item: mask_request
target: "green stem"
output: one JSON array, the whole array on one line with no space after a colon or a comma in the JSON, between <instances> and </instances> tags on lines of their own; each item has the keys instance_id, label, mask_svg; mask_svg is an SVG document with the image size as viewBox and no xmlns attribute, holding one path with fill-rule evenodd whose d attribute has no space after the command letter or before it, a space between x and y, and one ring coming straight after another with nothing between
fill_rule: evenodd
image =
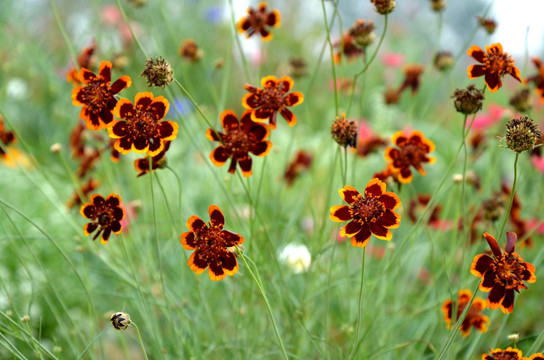
<instances>
[{"instance_id":1,"label":"green stem","mask_svg":"<svg viewBox=\"0 0 544 360\"><path fill-rule=\"evenodd\" d=\"M118 7L125 22L129 29L133 39L137 45L142 54L144 55L145 59L149 59L150 58L147 54L145 50L137 37L134 32L131 24L126 14L120 1L121 0L116 0L116 3Z\"/></svg>"},{"instance_id":2,"label":"green stem","mask_svg":"<svg viewBox=\"0 0 544 360\"><path fill-rule=\"evenodd\" d=\"M238 35L237 36L236 27L236 21L234 11L233 0L229 0L230 7L231 11L231 20L233 25L234 31L234 35L240 54L241 60L242 58L243 67L247 82L250 82L250 77L249 72L248 63L242 48L241 42Z\"/></svg>"},{"instance_id":3,"label":"green stem","mask_svg":"<svg viewBox=\"0 0 544 360\"><path fill-rule=\"evenodd\" d=\"M513 200L515 195L515 191L517 180L517 165L519 156L519 152L516 152L514 164L514 177L510 195L508 207L507 211L505 215L501 229L501 230L497 239L501 239L505 229L506 225L507 221L508 222L513 203Z\"/></svg>"},{"instance_id":4,"label":"green stem","mask_svg":"<svg viewBox=\"0 0 544 360\"><path fill-rule=\"evenodd\" d=\"M69 51L71 59L76 69L79 71L80 67L79 68L79 63L77 60L77 54L72 45L71 41L68 36L61 21L58 11L58 10L53 0L49 0L55 20L56 23Z\"/></svg>"},{"instance_id":5,"label":"green stem","mask_svg":"<svg viewBox=\"0 0 544 360\"><path fill-rule=\"evenodd\" d=\"M355 335L353 344L351 352L348 359L352 359L356 353L359 346L359 337L360 329L362 314L362 306L363 292L364 278L365 268L366 246L363 250L363 254L361 270L361 280L359 293L358 304L358 317Z\"/></svg>"},{"instance_id":6,"label":"green stem","mask_svg":"<svg viewBox=\"0 0 544 360\"><path fill-rule=\"evenodd\" d=\"M191 102L198 112L206 122L207 123L209 127L213 129L213 126L200 107L192 97L189 93L177 79L174 79L174 83L177 85L180 90Z\"/></svg>"},{"instance_id":7,"label":"green stem","mask_svg":"<svg viewBox=\"0 0 544 360\"><path fill-rule=\"evenodd\" d=\"M369 60L363 68L362 70L357 73L356 72L355 78L356 78L368 70L369 66L371 65L377 54L384 40L388 25L388 14L384 15L384 29L381 36L378 44L374 52Z\"/></svg>"},{"instance_id":8,"label":"green stem","mask_svg":"<svg viewBox=\"0 0 544 360\"><path fill-rule=\"evenodd\" d=\"M327 16L325 4L325 0L322 0L322 11L323 11L325 27L327 36L327 40L329 47L331 59L331 67L333 80L334 90L335 109L335 113L338 114L339 112L339 95L337 86L336 73L335 65L333 60L334 56L333 48L330 36L330 30L329 25L327 20Z\"/></svg>"},{"instance_id":9,"label":"green stem","mask_svg":"<svg viewBox=\"0 0 544 360\"><path fill-rule=\"evenodd\" d=\"M133 325L137 332L138 339L140 344L140 346L144 355L145 359L148 360L148 357L146 352L145 347L143 343L141 335L138 327L135 323L131 321L131 323L129 324Z\"/></svg>"}]
</instances>

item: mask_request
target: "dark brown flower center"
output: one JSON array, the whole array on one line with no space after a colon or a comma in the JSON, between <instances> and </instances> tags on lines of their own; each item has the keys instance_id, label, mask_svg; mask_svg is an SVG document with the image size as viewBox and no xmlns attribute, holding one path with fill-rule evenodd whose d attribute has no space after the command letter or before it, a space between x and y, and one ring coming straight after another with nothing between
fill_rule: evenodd
<instances>
[{"instance_id":1,"label":"dark brown flower center","mask_svg":"<svg viewBox=\"0 0 544 360\"><path fill-rule=\"evenodd\" d=\"M523 272L527 269L522 264L521 258L515 253L503 253L499 258L495 258L491 266L495 274L495 282L502 285L507 289L515 289L524 288L523 279Z\"/></svg>"},{"instance_id":2,"label":"dark brown flower center","mask_svg":"<svg viewBox=\"0 0 544 360\"><path fill-rule=\"evenodd\" d=\"M509 351L502 351L499 353L493 353L493 359L496 360L519 360L517 353Z\"/></svg>"},{"instance_id":3,"label":"dark brown flower center","mask_svg":"<svg viewBox=\"0 0 544 360\"><path fill-rule=\"evenodd\" d=\"M235 155L245 155L249 152L250 146L249 136L245 133L241 127L229 131L222 136L224 146L228 148Z\"/></svg>"},{"instance_id":4,"label":"dark brown flower center","mask_svg":"<svg viewBox=\"0 0 544 360\"><path fill-rule=\"evenodd\" d=\"M130 134L134 137L144 137L149 139L155 137L157 130L157 124L156 117L150 112L144 110L140 110L136 109L136 113L133 118L129 120L129 130Z\"/></svg>"},{"instance_id":5,"label":"dark brown flower center","mask_svg":"<svg viewBox=\"0 0 544 360\"><path fill-rule=\"evenodd\" d=\"M359 194L358 198L351 208L352 214L354 219L358 220L364 223L374 223L382 217L386 210L385 205L376 198L366 198L361 194Z\"/></svg>"},{"instance_id":6,"label":"dark brown flower center","mask_svg":"<svg viewBox=\"0 0 544 360\"><path fill-rule=\"evenodd\" d=\"M216 258L226 247L225 241L221 235L222 229L220 226L214 226L208 221L207 225L200 234L198 238L198 252L200 258L206 260Z\"/></svg>"},{"instance_id":7,"label":"dark brown flower center","mask_svg":"<svg viewBox=\"0 0 544 360\"><path fill-rule=\"evenodd\" d=\"M90 82L87 86L82 89L82 97L84 102L87 106L91 112L96 113L100 112L106 105L107 101L111 98L111 93L110 89L108 85L102 81L97 79Z\"/></svg>"},{"instance_id":8,"label":"dark brown flower center","mask_svg":"<svg viewBox=\"0 0 544 360\"><path fill-rule=\"evenodd\" d=\"M512 71L513 62L508 54L500 52L498 48L493 48L487 55L484 61L484 65L487 71L501 76Z\"/></svg>"},{"instance_id":9,"label":"dark brown flower center","mask_svg":"<svg viewBox=\"0 0 544 360\"><path fill-rule=\"evenodd\" d=\"M271 108L274 110L280 110L284 103L284 92L282 89L282 83L275 87L267 87L263 89L259 89L258 95L261 100L261 104Z\"/></svg>"},{"instance_id":10,"label":"dark brown flower center","mask_svg":"<svg viewBox=\"0 0 544 360\"><path fill-rule=\"evenodd\" d=\"M399 149L400 156L400 160L403 165L407 166L411 165L415 167L421 166L419 165L426 160L427 151L423 144L419 143L413 144L415 143L409 143Z\"/></svg>"}]
</instances>

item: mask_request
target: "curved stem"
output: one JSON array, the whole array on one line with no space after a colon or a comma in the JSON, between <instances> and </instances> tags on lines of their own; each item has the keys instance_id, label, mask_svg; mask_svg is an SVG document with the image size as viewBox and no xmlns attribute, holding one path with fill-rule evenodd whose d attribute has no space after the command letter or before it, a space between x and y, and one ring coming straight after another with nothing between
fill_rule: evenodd
<instances>
[{"instance_id":1,"label":"curved stem","mask_svg":"<svg viewBox=\"0 0 544 360\"><path fill-rule=\"evenodd\" d=\"M148 59L150 58L147 54L145 50L137 37L134 32L131 24L126 14L120 1L121 0L116 0L117 5L125 22L129 29L133 39L141 52L147 60Z\"/></svg>"},{"instance_id":2,"label":"curved stem","mask_svg":"<svg viewBox=\"0 0 544 360\"><path fill-rule=\"evenodd\" d=\"M381 36L378 44L374 52L369 60L363 68L362 70L357 73L354 77L356 78L365 72L366 72L369 67L372 63L376 56L384 40L388 25L388 14L384 15L385 20L384 21L384 29Z\"/></svg>"},{"instance_id":3,"label":"curved stem","mask_svg":"<svg viewBox=\"0 0 544 360\"><path fill-rule=\"evenodd\" d=\"M141 335L138 327L135 323L131 321L131 323L129 324L133 325L137 332L138 339L140 344L140 346L144 355L145 359L148 360L148 357L146 352L145 347L143 343Z\"/></svg>"}]
</instances>

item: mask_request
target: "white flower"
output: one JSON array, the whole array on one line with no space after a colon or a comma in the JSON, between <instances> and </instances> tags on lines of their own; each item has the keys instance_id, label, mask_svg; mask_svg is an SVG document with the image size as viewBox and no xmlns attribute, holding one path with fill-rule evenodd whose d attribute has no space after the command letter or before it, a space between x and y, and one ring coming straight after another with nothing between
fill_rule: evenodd
<instances>
[{"instance_id":1,"label":"white flower","mask_svg":"<svg viewBox=\"0 0 544 360\"><path fill-rule=\"evenodd\" d=\"M307 271L309 269L311 262L311 255L308 249L304 244L298 244L290 243L284 247L281 251L279 255L279 260L283 262L297 274Z\"/></svg>"}]
</instances>

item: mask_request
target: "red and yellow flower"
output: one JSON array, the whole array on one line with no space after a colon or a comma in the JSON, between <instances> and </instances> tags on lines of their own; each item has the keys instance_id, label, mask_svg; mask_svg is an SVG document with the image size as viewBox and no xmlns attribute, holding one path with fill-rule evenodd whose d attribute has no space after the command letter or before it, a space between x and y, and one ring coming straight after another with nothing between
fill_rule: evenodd
<instances>
[{"instance_id":1,"label":"red and yellow flower","mask_svg":"<svg viewBox=\"0 0 544 360\"><path fill-rule=\"evenodd\" d=\"M80 117L85 121L88 128L94 130L98 130L106 128L113 120L112 111L117 103L117 99L113 96L131 85L131 79L127 75L123 76L110 85L111 81L111 72L112 64L108 61L102 61L99 66L99 71L98 76L86 68L81 68L78 77L83 85L77 87L72 90L72 101L74 106L83 106L80 113Z\"/></svg>"},{"instance_id":2,"label":"red and yellow flower","mask_svg":"<svg viewBox=\"0 0 544 360\"><path fill-rule=\"evenodd\" d=\"M532 76L525 79L525 83L528 83L533 82L536 88L536 92L540 95L542 101L544 102L544 65L539 57L534 57L532 60L533 64L537 67L538 73Z\"/></svg>"},{"instance_id":3,"label":"red and yellow flower","mask_svg":"<svg viewBox=\"0 0 544 360\"><path fill-rule=\"evenodd\" d=\"M482 278L479 288L482 291L489 292L487 304L491 309L496 309L500 306L503 313L512 313L514 306L514 291L520 292L520 289L528 289L524 282L533 283L536 281L534 265L526 262L515 252L515 244L518 236L512 232L507 232L507 237L506 252L502 252L495 238L487 233L483 233L492 251L493 257L483 254L477 255L473 260L470 271L474 275Z\"/></svg>"},{"instance_id":4,"label":"red and yellow flower","mask_svg":"<svg viewBox=\"0 0 544 360\"><path fill-rule=\"evenodd\" d=\"M221 144L210 153L210 159L214 165L219 167L224 165L229 158L231 158L229 169L229 173L234 174L237 165L239 163L243 176L247 177L252 174L252 160L249 154L251 153L257 156L262 157L268 154L272 146L271 142L266 140L270 133L268 127L264 124L254 122L251 118L251 110L246 110L243 114L240 121L232 110L225 110L221 115L221 123L226 132L217 132L210 128L207 129L206 136L210 141L219 141Z\"/></svg>"},{"instance_id":5,"label":"red and yellow flower","mask_svg":"<svg viewBox=\"0 0 544 360\"><path fill-rule=\"evenodd\" d=\"M117 234L121 232L122 228L121 222L124 217L124 211L121 205L121 200L120 196L111 193L106 199L99 194L95 194L90 197L90 202L82 205L80 209L80 214L84 217L92 221L83 227L85 236L89 235L98 229L98 231L93 238L93 242L99 236L101 235L101 243L107 243L111 233Z\"/></svg>"},{"instance_id":6,"label":"red and yellow flower","mask_svg":"<svg viewBox=\"0 0 544 360\"><path fill-rule=\"evenodd\" d=\"M245 88L249 93L244 96L242 100L242 104L247 110L252 110L251 119L256 122L263 122L269 120L269 125L271 129L275 129L277 113L280 113L290 126L296 125L297 118L287 107L295 106L301 104L304 100L303 94L297 91L289 93L295 83L290 77L284 76L279 79L272 75L261 78L261 89L246 83Z\"/></svg>"},{"instance_id":7,"label":"red and yellow flower","mask_svg":"<svg viewBox=\"0 0 544 360\"><path fill-rule=\"evenodd\" d=\"M487 331L487 326L489 322L489 318L481 313L486 307L486 304L484 299L478 297L475 298L466 315L460 327L461 334L465 337L469 335L472 327L483 333ZM457 321L472 298L472 292L469 290L460 290L457 306L457 315L453 322ZM452 322L452 306L453 304L451 298L443 303L442 310L444 314L444 318L450 329Z\"/></svg>"},{"instance_id":8,"label":"red and yellow flower","mask_svg":"<svg viewBox=\"0 0 544 360\"><path fill-rule=\"evenodd\" d=\"M107 128L110 137L118 140L114 143L114 148L124 155L132 151L136 153L146 153L152 157L158 155L164 148L167 141L175 140L178 132L178 124L172 121L162 121L169 108L169 103L163 96L154 97L152 93L148 92L141 92L136 95L134 105L127 99L120 99L113 111L114 115L122 120L113 121Z\"/></svg>"},{"instance_id":9,"label":"red and yellow flower","mask_svg":"<svg viewBox=\"0 0 544 360\"><path fill-rule=\"evenodd\" d=\"M352 187L347 185L343 188L339 190L340 195L348 205L338 205L330 208L330 219L336 222L341 222L350 221L340 232L340 236L351 238L351 245L358 247L365 247L370 239L372 234L380 239L389 241L393 238L390 229L398 228L400 224L401 216L394 212L401 204L400 200L396 194L392 192L385 192L386 188L386 184L378 179L374 178L368 182L365 188L364 194L362 194Z\"/></svg>"},{"instance_id":10,"label":"red and yellow flower","mask_svg":"<svg viewBox=\"0 0 544 360\"><path fill-rule=\"evenodd\" d=\"M78 55L77 60L79 68L84 68L89 69L94 61L93 61L93 55L96 45L94 39L89 47L83 49L81 53ZM67 81L77 86L81 84L78 74L78 71L74 65L67 73L66 77Z\"/></svg>"},{"instance_id":11,"label":"red and yellow flower","mask_svg":"<svg viewBox=\"0 0 544 360\"><path fill-rule=\"evenodd\" d=\"M166 166L166 153L170 146L171 141L167 141L165 145L163 150L158 154L151 158L152 163L151 164L151 170L154 171L157 169L162 168ZM145 157L134 160L134 168L138 173L137 177L139 177L149 173L150 169L149 162L149 157L145 155Z\"/></svg>"},{"instance_id":12,"label":"red and yellow flower","mask_svg":"<svg viewBox=\"0 0 544 360\"><path fill-rule=\"evenodd\" d=\"M200 274L208 268L209 277L212 281L216 281L224 279L226 275L234 275L238 270L238 263L235 254L227 249L241 245L245 239L238 234L223 229L225 221L223 213L217 205L210 205L208 211L209 211L210 221L206 223L197 216L191 216L188 220L186 225L189 231L181 234L180 241L183 248L189 250L195 250L188 260L188 265L195 273Z\"/></svg>"},{"instance_id":13,"label":"red and yellow flower","mask_svg":"<svg viewBox=\"0 0 544 360\"><path fill-rule=\"evenodd\" d=\"M491 92L496 92L502 85L501 79L504 75L509 74L517 80L521 82L520 73L519 69L514 64L514 62L508 54L504 52L501 43L495 43L488 46L486 46L486 52L476 45L471 46L467 52L467 54L482 64L474 64L469 66L467 70L469 79L473 79L478 77L483 76L488 87Z\"/></svg>"},{"instance_id":14,"label":"red and yellow flower","mask_svg":"<svg viewBox=\"0 0 544 360\"><path fill-rule=\"evenodd\" d=\"M524 360L521 350L510 347L506 348L508 349L503 350L499 348L490 351L490 353L482 354L482 360Z\"/></svg>"},{"instance_id":15,"label":"red and yellow flower","mask_svg":"<svg viewBox=\"0 0 544 360\"><path fill-rule=\"evenodd\" d=\"M256 10L251 7L249 7L247 11L248 15L239 20L236 25L238 32L245 33L247 39L248 38L255 34L261 35L263 41L268 41L272 39L274 35L266 28L271 27L279 27L281 23L281 16L279 10L272 10L267 12L267 2L261 2Z\"/></svg>"},{"instance_id":16,"label":"red and yellow flower","mask_svg":"<svg viewBox=\"0 0 544 360\"><path fill-rule=\"evenodd\" d=\"M435 150L435 146L433 142L425 138L423 134L419 131L413 131L408 137L403 131L397 131L392 137L392 142L399 148L387 147L385 151L385 157L392 175L401 183L407 183L411 182L413 177L411 167L414 167L422 176L427 173L423 168L423 164L431 164L435 162L435 158L427 155Z\"/></svg>"}]
</instances>

